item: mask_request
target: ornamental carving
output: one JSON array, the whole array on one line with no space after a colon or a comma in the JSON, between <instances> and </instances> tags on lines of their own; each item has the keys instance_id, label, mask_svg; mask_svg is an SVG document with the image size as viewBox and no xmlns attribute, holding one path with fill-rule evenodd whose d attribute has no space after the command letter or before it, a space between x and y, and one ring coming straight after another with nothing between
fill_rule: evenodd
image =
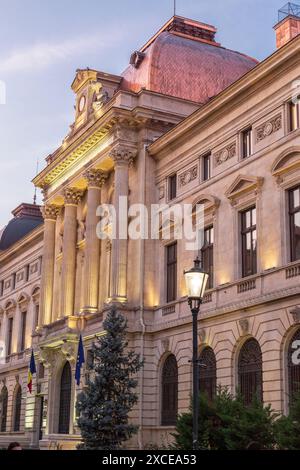
<instances>
[{"instance_id":1,"label":"ornamental carving","mask_svg":"<svg viewBox=\"0 0 300 470\"><path fill-rule=\"evenodd\" d=\"M179 185L180 187L184 186L188 184L197 178L198 174L198 167L196 166L193 167L187 170L179 175Z\"/></svg>"},{"instance_id":2,"label":"ornamental carving","mask_svg":"<svg viewBox=\"0 0 300 470\"><path fill-rule=\"evenodd\" d=\"M206 331L205 329L201 329L198 334L198 337L201 344L202 342L202 344L206 342Z\"/></svg>"},{"instance_id":3,"label":"ornamental carving","mask_svg":"<svg viewBox=\"0 0 300 470\"><path fill-rule=\"evenodd\" d=\"M91 187L102 188L107 178L107 176L103 171L93 168L88 170L84 173L85 180L86 178L88 185L88 187Z\"/></svg>"},{"instance_id":4,"label":"ornamental carving","mask_svg":"<svg viewBox=\"0 0 300 470\"><path fill-rule=\"evenodd\" d=\"M170 343L170 342L169 338L165 338L161 340L161 341L162 348L164 351L165 352L169 351Z\"/></svg>"},{"instance_id":5,"label":"ornamental carving","mask_svg":"<svg viewBox=\"0 0 300 470\"><path fill-rule=\"evenodd\" d=\"M61 352L67 361L75 361L76 355L76 345L75 343L71 343L66 341L61 347Z\"/></svg>"},{"instance_id":6,"label":"ornamental carving","mask_svg":"<svg viewBox=\"0 0 300 470\"><path fill-rule=\"evenodd\" d=\"M77 205L80 201L83 194L84 193L80 190L76 188L69 187L64 190L64 196L65 204L68 205Z\"/></svg>"},{"instance_id":7,"label":"ornamental carving","mask_svg":"<svg viewBox=\"0 0 300 470\"><path fill-rule=\"evenodd\" d=\"M256 129L256 141L259 142L261 141L272 134L272 133L276 132L282 128L282 116L283 115L279 114L270 120L265 122Z\"/></svg>"},{"instance_id":8,"label":"ornamental carving","mask_svg":"<svg viewBox=\"0 0 300 470\"><path fill-rule=\"evenodd\" d=\"M159 189L159 198L160 200L164 198L165 196L165 188L164 186L160 186Z\"/></svg>"},{"instance_id":9,"label":"ornamental carving","mask_svg":"<svg viewBox=\"0 0 300 470\"><path fill-rule=\"evenodd\" d=\"M290 313L292 316L294 323L300 323L300 307L296 306L298 307L296 307L291 310L290 309Z\"/></svg>"},{"instance_id":10,"label":"ornamental carving","mask_svg":"<svg viewBox=\"0 0 300 470\"><path fill-rule=\"evenodd\" d=\"M42 214L44 219L51 220L56 220L57 217L59 213L60 209L58 206L51 204L47 204L41 208Z\"/></svg>"},{"instance_id":11,"label":"ornamental carving","mask_svg":"<svg viewBox=\"0 0 300 470\"><path fill-rule=\"evenodd\" d=\"M120 164L125 163L129 165L132 165L137 153L137 151L132 149L129 149L125 147L118 147L114 149L110 152L110 157L114 160L115 164Z\"/></svg>"},{"instance_id":12,"label":"ornamental carving","mask_svg":"<svg viewBox=\"0 0 300 470\"><path fill-rule=\"evenodd\" d=\"M237 149L236 142L233 142L225 147L221 150L215 153L215 162L217 166L236 156L237 152Z\"/></svg>"}]
</instances>

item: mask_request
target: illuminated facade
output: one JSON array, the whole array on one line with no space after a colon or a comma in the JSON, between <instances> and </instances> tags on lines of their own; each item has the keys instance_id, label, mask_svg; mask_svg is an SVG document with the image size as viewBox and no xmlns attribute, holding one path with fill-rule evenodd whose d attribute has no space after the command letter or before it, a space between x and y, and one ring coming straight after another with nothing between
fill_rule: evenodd
<instances>
[{"instance_id":1,"label":"illuminated facade","mask_svg":"<svg viewBox=\"0 0 300 470\"><path fill-rule=\"evenodd\" d=\"M113 203L117 210L120 196L128 197L129 205L140 203L150 208L151 204L205 203L205 241L199 253L210 275L210 284L204 300L199 321L199 354L207 366L201 373L201 386L212 396L218 383L242 390L246 400L250 400L254 392L277 410L286 411L299 370L287 361L291 340L297 333L300 320L299 280L300 270L299 213L300 186L300 105L293 101L300 72L299 60L300 36L285 44L281 28L286 28L288 17L275 29L280 38L279 50L260 64L247 56L222 48L214 39L215 27L174 16L143 48L131 55L129 66L120 77L88 69L77 71L72 87L76 97L75 121L60 148L46 158L47 166L33 181L44 192L43 225L31 231L23 253L19 244L24 242L24 237L12 245L12 255L0 271L3 282L14 272L29 258L42 256L40 275L35 282L27 281L28 302L32 302L35 284L40 285L38 325L32 324L32 343L39 366L33 395L26 394L26 372L30 351L30 339L23 347L22 366L11 353L0 367L0 396L5 397L5 384L9 384L6 427L0 434L0 444L16 436L29 446L74 448L80 437L76 426L75 401L88 373L88 364L84 370L81 386L76 388L74 379L78 334L82 332L87 357L93 339L102 332L102 320L113 303L128 317L130 345L145 357L145 365L139 376L139 402L132 414L132 421L139 425L139 434L130 445L141 448L168 441L177 414L188 409L191 389L191 315L186 301L182 271L191 266L196 252L186 251L183 240L99 240L95 231L99 218L95 210L102 203ZM1 292L1 338L8 338L8 304L16 296L14 307L20 319L21 287L16 294ZM16 396L13 391L21 376L22 391L20 436L13 430ZM0 255L6 259L7 248Z\"/></svg>"}]
</instances>

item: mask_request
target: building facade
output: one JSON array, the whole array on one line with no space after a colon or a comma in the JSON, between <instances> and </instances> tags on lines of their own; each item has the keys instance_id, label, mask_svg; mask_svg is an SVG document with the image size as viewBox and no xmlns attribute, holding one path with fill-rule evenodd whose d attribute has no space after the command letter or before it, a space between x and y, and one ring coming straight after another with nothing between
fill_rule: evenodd
<instances>
[{"instance_id":1,"label":"building facade","mask_svg":"<svg viewBox=\"0 0 300 470\"><path fill-rule=\"evenodd\" d=\"M241 390L247 403L255 394L281 412L287 412L293 393L299 388L300 366L292 358L294 340L300 340L300 161L299 58L300 40L297 27L299 18L287 14L276 27L278 50L260 64L252 58L226 49L215 42L215 27L175 16L140 49L131 55L129 66L120 77L88 69L77 71L72 87L76 97L75 121L60 148L46 158L46 166L33 182L44 194L43 223L0 253L4 263L0 270L4 285L11 274L42 257L40 273L33 283L27 276L26 287L3 292L0 301L1 334L6 348L0 371L1 421L0 444L16 436L16 408L21 410L19 431L28 447L73 449L81 438L76 424L75 401L89 371L86 362L81 385L77 387L74 380L78 335L82 333L87 359L92 342L103 333L102 321L113 304L128 318L129 345L145 358L145 365L139 375L139 401L132 413L132 421L139 426L138 436L128 445L139 448L168 443L178 414L188 409L191 390L191 315L186 300L183 273L198 254L210 276L199 320L199 356L206 367L200 370L200 387L213 397L218 384ZM97 234L101 204L112 204L121 217L104 228L108 236L116 230L119 236L136 214L130 207L139 203L151 213L151 204L162 204L171 208L167 226L160 227L156 236L134 239L123 236L100 239ZM197 250L186 249L186 240L177 236L172 210L185 204L204 206L204 237ZM32 345L38 367L33 394L26 393L24 381ZM39 305L39 314L27 324L28 340L25 348L22 331L23 294L28 305ZM12 327L10 310L12 305L18 316ZM19 348L24 350L22 362L18 363ZM171 236L167 240L162 234L169 227ZM13 337L14 350L6 341ZM23 387L20 401L19 384Z\"/></svg>"}]
</instances>

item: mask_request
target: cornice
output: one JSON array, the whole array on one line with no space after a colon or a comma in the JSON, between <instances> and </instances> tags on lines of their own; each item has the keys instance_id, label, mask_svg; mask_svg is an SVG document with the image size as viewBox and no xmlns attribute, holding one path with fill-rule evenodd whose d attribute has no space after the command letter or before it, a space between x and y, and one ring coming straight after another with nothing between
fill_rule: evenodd
<instances>
[{"instance_id":1,"label":"cornice","mask_svg":"<svg viewBox=\"0 0 300 470\"><path fill-rule=\"evenodd\" d=\"M235 82L213 98L181 122L173 129L169 131L158 139L148 147L149 154L154 156L169 146L174 144L175 140L181 137L190 131L195 126L208 119L208 117L216 111L219 111L221 107L229 105L238 96L246 93L252 90L254 85L265 78L271 73L279 67L285 67L285 63L291 59L298 59L300 52L300 36L297 37L265 59L265 60L258 64L252 69Z\"/></svg>"}]
</instances>

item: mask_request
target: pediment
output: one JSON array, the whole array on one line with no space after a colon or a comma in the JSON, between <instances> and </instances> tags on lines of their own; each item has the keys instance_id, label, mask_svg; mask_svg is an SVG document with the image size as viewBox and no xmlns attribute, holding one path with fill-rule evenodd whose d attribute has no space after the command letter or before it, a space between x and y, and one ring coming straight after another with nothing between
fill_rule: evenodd
<instances>
[{"instance_id":1,"label":"pediment","mask_svg":"<svg viewBox=\"0 0 300 470\"><path fill-rule=\"evenodd\" d=\"M225 194L228 199L232 201L247 193L256 192L260 189L263 183L264 179L263 177L259 177L246 175L239 175L230 186L226 191Z\"/></svg>"},{"instance_id":2,"label":"pediment","mask_svg":"<svg viewBox=\"0 0 300 470\"><path fill-rule=\"evenodd\" d=\"M86 69L79 69L76 71L76 75L74 80L71 86L72 90L77 94L80 89L81 88L89 81L91 80L96 82L98 73L96 70Z\"/></svg>"},{"instance_id":3,"label":"pediment","mask_svg":"<svg viewBox=\"0 0 300 470\"><path fill-rule=\"evenodd\" d=\"M271 172L273 176L277 177L284 174L290 173L299 169L300 169L300 147L293 147L280 154L276 159L272 166Z\"/></svg>"}]
</instances>

